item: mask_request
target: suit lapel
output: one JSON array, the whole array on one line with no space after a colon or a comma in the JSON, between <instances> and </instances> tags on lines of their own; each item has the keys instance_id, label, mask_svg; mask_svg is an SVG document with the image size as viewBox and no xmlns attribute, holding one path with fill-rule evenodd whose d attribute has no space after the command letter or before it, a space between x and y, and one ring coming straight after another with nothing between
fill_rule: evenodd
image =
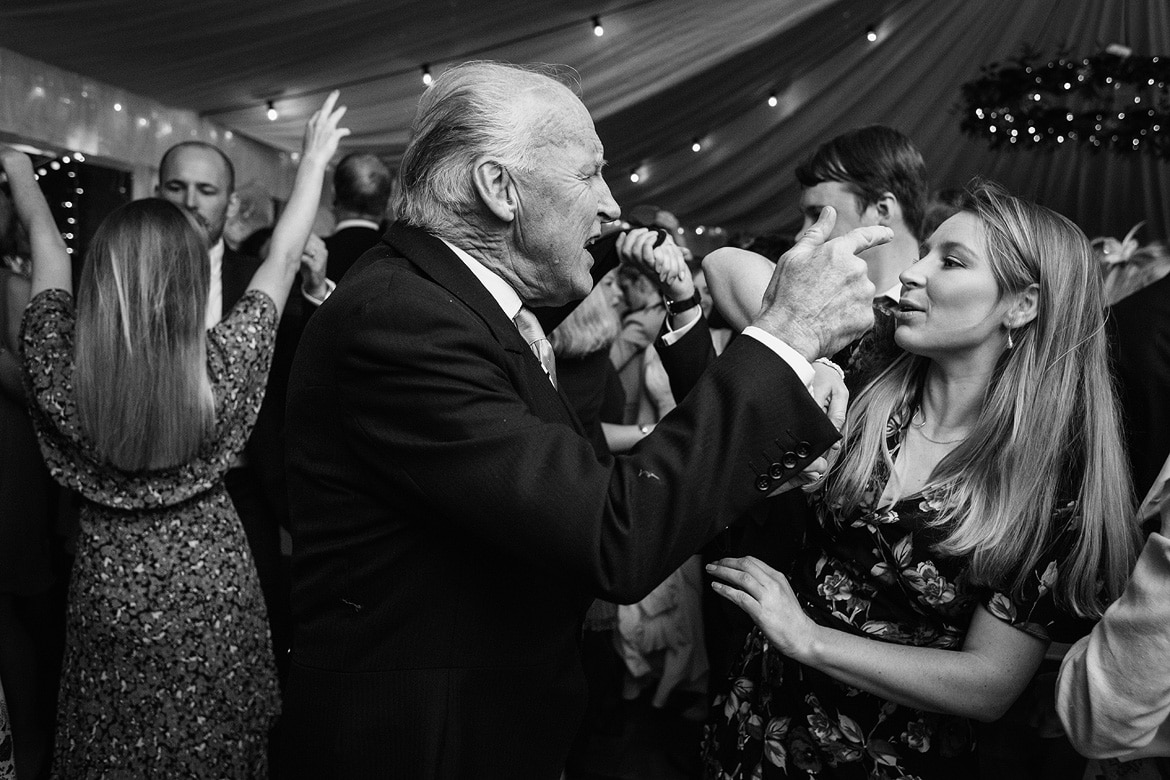
<instances>
[{"instance_id":1,"label":"suit lapel","mask_svg":"<svg viewBox=\"0 0 1170 780\"><path fill-rule=\"evenodd\" d=\"M399 254L409 260L426 275L457 298L480 317L495 338L505 350L518 356L530 377L530 384L536 394L544 397L555 396L559 402L559 408L568 415L575 430L582 433L581 425L563 393L553 388L536 357L520 335L513 322L506 316L498 303L458 256L453 253L443 242L425 231L395 222L390 228L383 240Z\"/></svg>"}]
</instances>

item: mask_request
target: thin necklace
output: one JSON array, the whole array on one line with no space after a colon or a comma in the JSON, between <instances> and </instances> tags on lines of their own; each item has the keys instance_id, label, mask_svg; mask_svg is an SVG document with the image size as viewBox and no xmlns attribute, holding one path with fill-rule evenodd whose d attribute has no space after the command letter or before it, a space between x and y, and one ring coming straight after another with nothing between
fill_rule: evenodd
<instances>
[{"instance_id":1,"label":"thin necklace","mask_svg":"<svg viewBox=\"0 0 1170 780\"><path fill-rule=\"evenodd\" d=\"M938 440L929 436L922 430L926 423L925 413L918 406L915 410L911 418L911 425L918 433L921 436L928 441L940 445L944 445L955 444L964 441L969 435L969 433L959 438L950 440ZM922 419L921 423L914 423L914 415L921 415Z\"/></svg>"}]
</instances>

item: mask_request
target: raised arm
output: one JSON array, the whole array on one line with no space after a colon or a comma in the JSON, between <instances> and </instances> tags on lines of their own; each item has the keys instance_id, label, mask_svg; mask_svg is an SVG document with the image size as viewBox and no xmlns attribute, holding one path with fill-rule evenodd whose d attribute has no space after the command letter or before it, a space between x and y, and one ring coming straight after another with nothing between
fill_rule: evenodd
<instances>
[{"instance_id":1,"label":"raised arm","mask_svg":"<svg viewBox=\"0 0 1170 780\"><path fill-rule=\"evenodd\" d=\"M32 162L27 155L9 147L0 146L0 166L7 176L11 188L13 201L20 219L29 233L33 266L30 296L34 296L46 289L61 289L72 294L71 262L64 243L48 205L34 177Z\"/></svg>"},{"instance_id":2,"label":"raised arm","mask_svg":"<svg viewBox=\"0 0 1170 780\"><path fill-rule=\"evenodd\" d=\"M737 333L753 322L760 311L764 295L776 265L761 255L741 249L727 247L715 250L703 259L703 269L706 275L709 291L715 308Z\"/></svg>"},{"instance_id":3,"label":"raised arm","mask_svg":"<svg viewBox=\"0 0 1170 780\"><path fill-rule=\"evenodd\" d=\"M290 199L274 229L267 258L253 276L249 288L263 291L276 303L278 310L282 310L301 262L303 251L313 224L320 198L322 183L327 164L336 151L341 138L349 134L349 129L337 127L346 110L344 106L335 108L339 92L333 91L320 109L314 113L306 127L301 158Z\"/></svg>"}]
</instances>

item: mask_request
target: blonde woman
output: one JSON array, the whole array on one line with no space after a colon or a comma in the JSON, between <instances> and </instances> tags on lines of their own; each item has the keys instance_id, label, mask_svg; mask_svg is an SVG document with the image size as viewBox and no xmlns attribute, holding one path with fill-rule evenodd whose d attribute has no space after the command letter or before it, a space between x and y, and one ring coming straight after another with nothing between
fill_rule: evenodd
<instances>
[{"instance_id":1,"label":"blonde woman","mask_svg":"<svg viewBox=\"0 0 1170 780\"><path fill-rule=\"evenodd\" d=\"M279 705L262 597L239 519L223 487L222 475L244 444L261 402L279 315L293 281L318 202L324 171L343 134L335 92L309 122L293 192L274 234L272 251L236 307L212 330L204 328L210 262L197 223L174 205L155 199L130 203L110 215L95 236L82 273L76 307L71 292L70 262L25 154L0 148L19 214L32 239L32 299L23 317L22 342L24 375L42 451L54 477L86 498L71 587L54 772L60 777L266 777L266 736Z\"/></svg>"},{"instance_id":2,"label":"blonde woman","mask_svg":"<svg viewBox=\"0 0 1170 780\"><path fill-rule=\"evenodd\" d=\"M753 558L725 559L709 566L715 591L743 609L757 624L718 704L705 744L708 777L964 777L973 770L971 721L999 718L1027 685L1066 614L1095 617L1121 590L1137 549L1128 479L1106 359L1101 284L1088 242L1069 220L987 184L976 184L958 214L945 221L926 243L920 260L904 272L895 339L906 352L861 391L849 409L841 452L812 499L818 516L796 565L787 577Z\"/></svg>"}]
</instances>

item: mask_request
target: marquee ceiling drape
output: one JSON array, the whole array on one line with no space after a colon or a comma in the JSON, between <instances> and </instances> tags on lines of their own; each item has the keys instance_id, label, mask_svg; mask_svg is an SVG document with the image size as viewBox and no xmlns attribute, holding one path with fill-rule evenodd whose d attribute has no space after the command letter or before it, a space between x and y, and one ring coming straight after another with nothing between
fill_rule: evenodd
<instances>
[{"instance_id":1,"label":"marquee ceiling drape","mask_svg":"<svg viewBox=\"0 0 1170 780\"><path fill-rule=\"evenodd\" d=\"M296 149L304 120L331 87L341 85L353 134L345 148L374 150L393 164L405 145L425 62L434 73L467 57L564 64L579 71L582 97L594 116L611 164L609 179L620 204L653 202L676 212L684 222L759 232L792 226L797 190L791 171L818 143L849 127L882 122L908 133L924 152L935 187L954 187L981 172L1072 217L1090 234L1122 235L1132 223L1148 220L1143 239L1166 237L1170 224L1170 164L1149 157L1096 154L1068 145L1055 151L988 150L983 142L960 135L955 109L961 84L977 75L982 64L1015 56L1027 44L1054 55L1059 48L1082 57L1118 40L1145 54L1170 54L1170 0L723 0L443 0L434 3L417 0L191 0L183 4L141 0L66 2L8 0L0 6L0 47L200 114L245 135L285 150ZM599 15L606 35L594 37L590 17ZM281 116L270 122L264 114L271 99ZM864 33L872 24L878 39L870 43ZM635 185L628 176L635 167L642 178ZM703 151L690 151L696 137ZM766 104L774 91L779 105Z\"/></svg>"}]
</instances>

